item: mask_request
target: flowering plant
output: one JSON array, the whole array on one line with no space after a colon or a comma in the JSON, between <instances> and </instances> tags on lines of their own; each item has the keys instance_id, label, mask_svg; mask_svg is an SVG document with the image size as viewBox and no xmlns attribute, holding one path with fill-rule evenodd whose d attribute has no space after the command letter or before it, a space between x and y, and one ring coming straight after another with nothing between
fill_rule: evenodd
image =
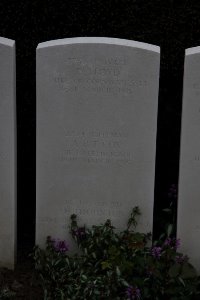
<instances>
[{"instance_id":1,"label":"flowering plant","mask_svg":"<svg viewBox=\"0 0 200 300\"><path fill-rule=\"evenodd\" d=\"M137 223L136 219L141 214L137 206L132 211L125 230L119 233L115 229L112 225L110 220L107 220L104 225L94 226L90 229L78 226L76 214L71 216L71 227L70 231L80 250L78 254L70 255L69 247L66 241L56 240L48 237L45 251L36 246L34 253L35 265L41 279L44 291L44 299L64 300L65 299L115 300L119 299L126 300L144 300L148 299L161 300L181 300L198 299L200 292L199 285L200 281L193 266L189 262L188 257L177 251L180 245L180 240L170 236L166 236L158 241L153 243L153 247L148 245L151 238L150 234L139 233L135 230Z\"/></svg>"}]
</instances>

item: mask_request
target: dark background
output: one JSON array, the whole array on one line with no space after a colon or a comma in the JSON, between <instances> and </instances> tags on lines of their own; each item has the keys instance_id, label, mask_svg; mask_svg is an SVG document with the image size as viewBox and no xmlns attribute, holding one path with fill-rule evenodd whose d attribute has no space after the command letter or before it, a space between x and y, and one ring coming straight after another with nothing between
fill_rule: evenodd
<instances>
[{"instance_id":1,"label":"dark background","mask_svg":"<svg viewBox=\"0 0 200 300\"><path fill-rule=\"evenodd\" d=\"M34 243L35 221L35 155L36 119L35 50L39 42L55 39L84 36L94 36L113 37L140 41L157 45L161 47L161 58L159 104L157 142L157 149L155 190L154 229L155 237L157 237L163 229L162 218L162 209L169 206L170 201L174 201L172 208L176 210L176 196L170 198L168 194L171 184L177 185L178 179L180 133L182 98L182 89L184 54L185 48L200 45L200 1L147 0L87 0L69 0L34 0L0 1L0 36L16 40L17 68L17 121L18 145L18 253L26 253L30 252Z\"/></svg>"}]
</instances>

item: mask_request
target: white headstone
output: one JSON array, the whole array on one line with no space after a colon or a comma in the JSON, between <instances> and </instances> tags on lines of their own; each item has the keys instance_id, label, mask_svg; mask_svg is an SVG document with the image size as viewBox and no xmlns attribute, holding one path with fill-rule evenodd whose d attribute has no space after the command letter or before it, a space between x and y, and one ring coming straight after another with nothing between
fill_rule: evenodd
<instances>
[{"instance_id":1,"label":"white headstone","mask_svg":"<svg viewBox=\"0 0 200 300\"><path fill-rule=\"evenodd\" d=\"M186 50L185 62L184 79L183 105L182 112L181 146L180 165L178 207L178 213L177 236L182 240L182 251L191 257L191 261L197 268L200 273L200 47L194 47Z\"/></svg>"},{"instance_id":2,"label":"white headstone","mask_svg":"<svg viewBox=\"0 0 200 300\"><path fill-rule=\"evenodd\" d=\"M139 206L142 212L142 216L137 229L146 232L152 231L153 208L154 198L154 181L158 93L159 77L159 47L139 42L112 38L88 38L74 38L51 41L39 44L37 51L37 193L36 216L36 243L43 245L47 235L59 238L69 238L68 229L71 214L75 213L79 218L80 223L89 225L102 223L110 218L118 229L123 229L134 206Z\"/></svg>"},{"instance_id":3,"label":"white headstone","mask_svg":"<svg viewBox=\"0 0 200 300\"><path fill-rule=\"evenodd\" d=\"M0 266L11 268L14 268L15 252L16 228L16 115L15 92L15 41L0 37Z\"/></svg>"}]
</instances>

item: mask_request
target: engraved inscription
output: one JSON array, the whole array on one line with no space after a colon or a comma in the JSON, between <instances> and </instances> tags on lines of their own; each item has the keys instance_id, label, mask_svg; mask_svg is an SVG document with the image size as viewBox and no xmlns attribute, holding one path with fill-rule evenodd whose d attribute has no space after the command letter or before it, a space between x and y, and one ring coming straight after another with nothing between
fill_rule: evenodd
<instances>
[{"instance_id":1,"label":"engraved inscription","mask_svg":"<svg viewBox=\"0 0 200 300\"><path fill-rule=\"evenodd\" d=\"M189 162L193 164L193 166L198 167L200 167L200 154L197 154L193 156L191 154L191 159L190 157Z\"/></svg>"},{"instance_id":2,"label":"engraved inscription","mask_svg":"<svg viewBox=\"0 0 200 300\"><path fill-rule=\"evenodd\" d=\"M99 65L99 64L108 66L111 65L121 66L129 64L128 63L128 59L127 57L123 57L117 56L109 58L106 58L102 56L103 57L98 57L94 59L94 63ZM64 63L67 65L72 65L76 64L79 65L83 65L85 62L87 58L79 57L81 58L74 57L70 57L66 59Z\"/></svg>"},{"instance_id":3,"label":"engraved inscription","mask_svg":"<svg viewBox=\"0 0 200 300\"><path fill-rule=\"evenodd\" d=\"M120 211L115 210L110 208L111 209L107 208L85 208L69 207L65 207L64 211L66 215L76 214L80 216L100 216L113 217L120 216ZM68 218L67 219L68 221Z\"/></svg>"},{"instance_id":4,"label":"engraved inscription","mask_svg":"<svg viewBox=\"0 0 200 300\"><path fill-rule=\"evenodd\" d=\"M56 224L57 222L57 218L55 217L42 217L44 218L40 218L40 222L42 223L46 223L51 224L49 223L53 224Z\"/></svg>"},{"instance_id":5,"label":"engraved inscription","mask_svg":"<svg viewBox=\"0 0 200 300\"><path fill-rule=\"evenodd\" d=\"M64 64L65 68L67 65L67 71L59 72L56 73L53 78L54 81L59 88L67 93L69 92L74 93L80 91L85 91L98 93L113 94L133 94L136 87L139 88L144 88L147 84L146 80L133 79L125 78L123 72L128 63L128 59L119 57L105 59L103 56L97 59L90 60L87 58L71 57L66 60Z\"/></svg>"},{"instance_id":6,"label":"engraved inscription","mask_svg":"<svg viewBox=\"0 0 200 300\"><path fill-rule=\"evenodd\" d=\"M126 145L128 136L127 132L114 131L101 131L97 130L91 131L84 130L80 131L70 130L65 133L65 141L64 150L61 155L60 160L64 162L71 162L80 161L88 163L118 163L116 162L125 163L129 163L133 161L134 157L133 153L127 149Z\"/></svg>"},{"instance_id":7,"label":"engraved inscription","mask_svg":"<svg viewBox=\"0 0 200 300\"><path fill-rule=\"evenodd\" d=\"M121 216L121 210L120 210L123 205L122 202L112 200L110 203L109 207L106 207L107 203L107 202L102 200L97 202L95 202L95 207L85 207L85 202L81 199L74 201L70 200L66 200L64 204L63 217L58 219L59 218L53 217L46 217L40 218L39 222L53 225L60 224L62 229L68 229L69 227L70 216L73 214L77 214L78 216L97 217L102 217L106 220L108 218L117 218Z\"/></svg>"},{"instance_id":8,"label":"engraved inscription","mask_svg":"<svg viewBox=\"0 0 200 300\"><path fill-rule=\"evenodd\" d=\"M80 199L75 201L70 200L66 200L65 203L64 210L64 214L67 215L65 222L67 223L69 219L69 215L76 214L80 216L90 216L88 217L95 216L101 216L107 218L116 217L120 217L121 213L122 202L112 200L109 205L109 207L107 206L107 202L102 200L98 202L95 202L95 206L90 205L90 206L85 207L85 202Z\"/></svg>"}]
</instances>

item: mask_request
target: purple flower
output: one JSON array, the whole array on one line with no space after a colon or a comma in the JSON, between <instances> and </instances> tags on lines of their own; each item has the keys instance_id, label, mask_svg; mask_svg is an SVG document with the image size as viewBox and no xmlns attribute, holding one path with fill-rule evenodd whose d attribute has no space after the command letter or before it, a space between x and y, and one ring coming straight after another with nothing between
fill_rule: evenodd
<instances>
[{"instance_id":1,"label":"purple flower","mask_svg":"<svg viewBox=\"0 0 200 300\"><path fill-rule=\"evenodd\" d=\"M168 246L172 248L173 249L177 250L180 246L180 239L173 238L169 238L169 237L165 240L164 245L164 246Z\"/></svg>"},{"instance_id":2,"label":"purple flower","mask_svg":"<svg viewBox=\"0 0 200 300\"><path fill-rule=\"evenodd\" d=\"M127 298L131 300L140 299L141 295L140 289L136 287L130 286L126 288L125 295L126 293Z\"/></svg>"},{"instance_id":3,"label":"purple flower","mask_svg":"<svg viewBox=\"0 0 200 300\"><path fill-rule=\"evenodd\" d=\"M60 253L64 253L68 251L69 249L69 247L66 241L65 240L55 239L51 239L52 244L55 251Z\"/></svg>"},{"instance_id":4,"label":"purple flower","mask_svg":"<svg viewBox=\"0 0 200 300\"><path fill-rule=\"evenodd\" d=\"M175 239L175 247L174 245L175 249L181 248L180 247L180 243L181 245L180 239Z\"/></svg>"},{"instance_id":5,"label":"purple flower","mask_svg":"<svg viewBox=\"0 0 200 300\"><path fill-rule=\"evenodd\" d=\"M180 264L184 264L183 263L188 261L188 256L186 255L177 255L175 259L176 263Z\"/></svg>"},{"instance_id":6,"label":"purple flower","mask_svg":"<svg viewBox=\"0 0 200 300\"><path fill-rule=\"evenodd\" d=\"M85 228L86 227L82 227L78 228L74 230L73 231L73 235L80 239L84 239L86 235Z\"/></svg>"},{"instance_id":7,"label":"purple flower","mask_svg":"<svg viewBox=\"0 0 200 300\"><path fill-rule=\"evenodd\" d=\"M165 241L164 244L164 246L170 246L171 244L171 238L168 237Z\"/></svg>"},{"instance_id":8,"label":"purple flower","mask_svg":"<svg viewBox=\"0 0 200 300\"><path fill-rule=\"evenodd\" d=\"M153 257L159 259L161 256L162 248L160 247L155 247L157 246L154 247L151 249L151 253Z\"/></svg>"}]
</instances>

